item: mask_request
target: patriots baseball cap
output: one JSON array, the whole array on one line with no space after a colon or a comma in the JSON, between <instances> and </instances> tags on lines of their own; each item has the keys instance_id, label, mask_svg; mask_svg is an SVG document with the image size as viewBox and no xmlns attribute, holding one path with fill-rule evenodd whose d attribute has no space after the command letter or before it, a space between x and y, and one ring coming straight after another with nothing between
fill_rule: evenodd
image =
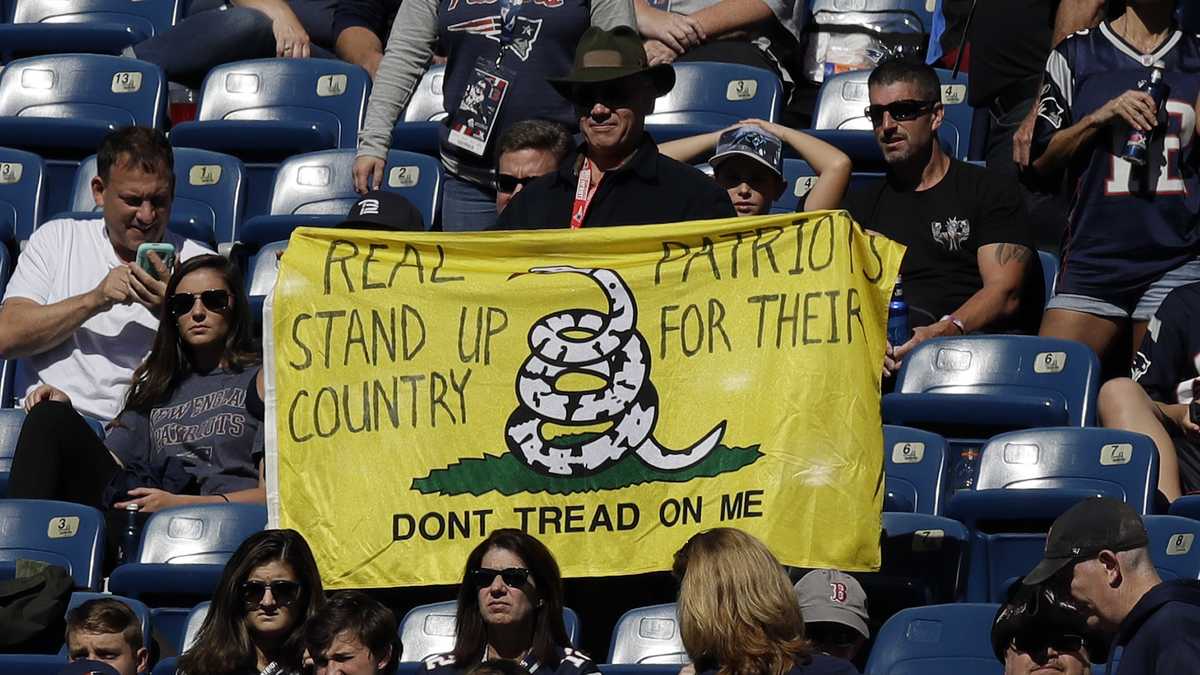
<instances>
[{"instance_id":1,"label":"patriots baseball cap","mask_svg":"<svg viewBox=\"0 0 1200 675\"><path fill-rule=\"evenodd\" d=\"M1092 497L1077 503L1055 520L1047 537L1043 559L1023 581L1026 586L1045 582L1067 566L1093 557L1104 550L1118 552L1142 548L1148 545L1148 536L1141 518L1133 508L1121 501L1105 497Z\"/></svg>"},{"instance_id":2,"label":"patriots baseball cap","mask_svg":"<svg viewBox=\"0 0 1200 675\"><path fill-rule=\"evenodd\" d=\"M59 671L59 675L120 675L118 671L110 664L94 660L78 660L67 664L63 669Z\"/></svg>"},{"instance_id":3,"label":"patriots baseball cap","mask_svg":"<svg viewBox=\"0 0 1200 675\"><path fill-rule=\"evenodd\" d=\"M724 132L719 138L716 148L716 152L708 162L715 168L724 160L734 156L747 156L765 165L781 178L783 177L782 153L782 143L779 138L755 126L741 126Z\"/></svg>"},{"instance_id":4,"label":"patriots baseball cap","mask_svg":"<svg viewBox=\"0 0 1200 675\"><path fill-rule=\"evenodd\" d=\"M421 213L408 199L396 193L383 190L376 190L367 193L352 206L345 220L341 223L340 227L377 230L410 231L423 231L425 227Z\"/></svg>"},{"instance_id":5,"label":"patriots baseball cap","mask_svg":"<svg viewBox=\"0 0 1200 675\"><path fill-rule=\"evenodd\" d=\"M794 586L805 623L825 622L842 624L855 630L868 640L870 632L866 622L868 618L866 594L858 581L853 577L841 571L830 569L818 569L805 574Z\"/></svg>"}]
</instances>

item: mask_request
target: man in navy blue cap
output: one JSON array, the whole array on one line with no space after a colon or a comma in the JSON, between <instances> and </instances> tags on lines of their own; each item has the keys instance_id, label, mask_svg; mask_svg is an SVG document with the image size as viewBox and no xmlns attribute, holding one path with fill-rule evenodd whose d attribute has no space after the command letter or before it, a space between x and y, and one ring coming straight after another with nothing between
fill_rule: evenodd
<instances>
[{"instance_id":1,"label":"man in navy blue cap","mask_svg":"<svg viewBox=\"0 0 1200 675\"><path fill-rule=\"evenodd\" d=\"M1148 550L1149 538L1139 515L1128 504L1109 498L1096 497L1079 502L1055 521L1047 537L1044 558L1024 580L1025 585L1034 585L1049 581L1067 586L1087 618L1088 626L1113 636L1113 647L1125 647L1119 661L1119 675L1196 672L1200 667L1200 580L1161 580ZM1168 550L1192 545L1191 540L1168 543Z\"/></svg>"}]
</instances>

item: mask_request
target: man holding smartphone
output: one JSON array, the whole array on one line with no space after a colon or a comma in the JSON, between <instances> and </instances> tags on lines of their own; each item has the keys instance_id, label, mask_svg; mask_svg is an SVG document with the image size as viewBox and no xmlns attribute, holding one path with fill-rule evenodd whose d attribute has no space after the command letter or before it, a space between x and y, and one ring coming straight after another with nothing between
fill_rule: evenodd
<instances>
[{"instance_id":1,"label":"man holding smartphone","mask_svg":"<svg viewBox=\"0 0 1200 675\"><path fill-rule=\"evenodd\" d=\"M170 243L180 260L211 251L166 230L174 191L173 153L161 131L129 126L110 133L99 148L92 190L103 217L89 220L58 219L36 229L22 252L0 308L0 358L27 358L39 381L24 393L27 411L43 400L65 400L81 413L106 421L115 417L123 405L133 371L148 354L158 327L158 316L170 270L154 253L144 256L155 275L137 265L138 247L144 243Z\"/></svg>"}]
</instances>

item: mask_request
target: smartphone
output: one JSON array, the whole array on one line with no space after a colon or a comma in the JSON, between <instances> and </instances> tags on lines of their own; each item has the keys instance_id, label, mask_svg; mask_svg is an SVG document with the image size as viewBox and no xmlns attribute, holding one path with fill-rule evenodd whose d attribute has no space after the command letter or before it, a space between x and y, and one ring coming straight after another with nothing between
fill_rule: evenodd
<instances>
[{"instance_id":1,"label":"smartphone","mask_svg":"<svg viewBox=\"0 0 1200 675\"><path fill-rule=\"evenodd\" d=\"M147 242L139 245L136 255L136 264L153 277L160 281L157 269L148 257L148 252L154 252L169 272L174 268L175 248L172 243L153 243Z\"/></svg>"}]
</instances>

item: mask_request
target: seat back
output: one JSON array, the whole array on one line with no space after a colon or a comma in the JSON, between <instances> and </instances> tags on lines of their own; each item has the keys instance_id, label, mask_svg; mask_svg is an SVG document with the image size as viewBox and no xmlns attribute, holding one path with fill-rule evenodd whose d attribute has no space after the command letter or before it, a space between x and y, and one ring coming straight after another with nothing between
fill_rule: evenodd
<instances>
[{"instance_id":1,"label":"seat back","mask_svg":"<svg viewBox=\"0 0 1200 675\"><path fill-rule=\"evenodd\" d=\"M0 496L7 496L8 479L20 432L26 416L24 410L19 408L0 408Z\"/></svg>"},{"instance_id":2,"label":"seat back","mask_svg":"<svg viewBox=\"0 0 1200 675\"><path fill-rule=\"evenodd\" d=\"M197 111L197 120L263 121L280 120L313 124L329 130L337 140L337 148L354 148L363 118L370 87L369 78L365 70L359 66L328 59L258 59L225 64L212 69L205 78Z\"/></svg>"},{"instance_id":3,"label":"seat back","mask_svg":"<svg viewBox=\"0 0 1200 675\"><path fill-rule=\"evenodd\" d=\"M854 573L867 594L872 617L879 622L900 611L909 607L956 601L964 584L968 531L960 522L948 518L918 513L882 513L883 530L881 538L881 567L877 573Z\"/></svg>"},{"instance_id":4,"label":"seat back","mask_svg":"<svg viewBox=\"0 0 1200 675\"><path fill-rule=\"evenodd\" d=\"M45 177L44 163L38 155L10 148L0 148L0 246L5 242L26 240L42 219L43 194Z\"/></svg>"},{"instance_id":5,"label":"seat back","mask_svg":"<svg viewBox=\"0 0 1200 675\"><path fill-rule=\"evenodd\" d=\"M960 675L965 672L974 675L1002 674L1004 669L993 653L990 640L991 624L1000 605L981 603L956 603L906 609L887 620L878 632L865 669L865 675Z\"/></svg>"},{"instance_id":6,"label":"seat back","mask_svg":"<svg viewBox=\"0 0 1200 675\"><path fill-rule=\"evenodd\" d=\"M210 605L210 601L206 601L196 604L187 617L184 630L184 637L180 647L180 654L184 653L193 646L200 630L208 613Z\"/></svg>"},{"instance_id":7,"label":"seat back","mask_svg":"<svg viewBox=\"0 0 1200 675\"><path fill-rule=\"evenodd\" d=\"M654 112L645 118L648 125L687 124L710 124L716 126L726 126L748 118L757 118L773 121L778 120L783 104L783 91L778 76L767 70L746 65L709 62L683 62L674 64L676 82L671 91L656 100Z\"/></svg>"},{"instance_id":8,"label":"seat back","mask_svg":"<svg viewBox=\"0 0 1200 675\"><path fill-rule=\"evenodd\" d=\"M404 111L403 118L404 122L416 122L439 121L447 117L444 107L443 87L445 72L445 65L434 64L429 66L418 83Z\"/></svg>"},{"instance_id":9,"label":"seat back","mask_svg":"<svg viewBox=\"0 0 1200 675\"><path fill-rule=\"evenodd\" d=\"M104 516L96 509L72 503L44 500L0 499L0 563L13 563L22 559L37 560L59 565L68 569L80 589L98 590L101 579L105 538Z\"/></svg>"},{"instance_id":10,"label":"seat back","mask_svg":"<svg viewBox=\"0 0 1200 675\"><path fill-rule=\"evenodd\" d=\"M420 661L431 655L453 651L456 634L456 601L448 601L414 607L404 617L400 624L399 630L405 661ZM579 627L578 617L574 611L564 606L563 617L568 637L572 644L577 644Z\"/></svg>"},{"instance_id":11,"label":"seat back","mask_svg":"<svg viewBox=\"0 0 1200 675\"><path fill-rule=\"evenodd\" d=\"M828 77L819 90L814 112L813 129L872 130L872 125L864 110L870 103L868 92L868 81L871 69L863 69L846 72ZM949 70L935 69L941 82L940 93L945 115L939 134L943 146L951 156L961 160L967 160L974 112L966 100L967 75L962 73L955 77Z\"/></svg>"},{"instance_id":12,"label":"seat back","mask_svg":"<svg viewBox=\"0 0 1200 675\"><path fill-rule=\"evenodd\" d=\"M1022 395L1045 396L1062 408L1064 421L1071 426L1086 426L1094 424L1100 372L1097 357L1087 346L1075 341L1029 336L999 335L975 335L963 337L929 340L919 345L906 358L897 377L896 393L957 394L975 394L995 398L997 405L1003 405L1005 396Z\"/></svg>"},{"instance_id":13,"label":"seat back","mask_svg":"<svg viewBox=\"0 0 1200 675\"><path fill-rule=\"evenodd\" d=\"M68 4L58 0L15 0L12 23L111 23L125 25L147 37L158 35L172 27L180 17L180 0L72 0Z\"/></svg>"},{"instance_id":14,"label":"seat back","mask_svg":"<svg viewBox=\"0 0 1200 675\"><path fill-rule=\"evenodd\" d=\"M355 150L330 150L299 155L290 158L281 165L276 174L270 209L271 215L346 215L360 196L354 190L352 174ZM427 227L432 223L440 195L441 181L441 170L439 161L426 155L391 149L388 154L382 188L403 195L420 210Z\"/></svg>"},{"instance_id":15,"label":"seat back","mask_svg":"<svg viewBox=\"0 0 1200 675\"><path fill-rule=\"evenodd\" d=\"M785 189L779 198L772 203L770 213L791 213L803 211L804 201L809 193L816 184L818 177L810 165L803 160L785 157L783 161L784 179L786 184ZM883 174L871 172L856 172L851 174L850 181L850 188L883 177Z\"/></svg>"},{"instance_id":16,"label":"seat back","mask_svg":"<svg viewBox=\"0 0 1200 675\"><path fill-rule=\"evenodd\" d=\"M248 289L248 295L252 297L259 297L269 295L273 289L278 273L281 256L287 247L287 241L279 241L267 244L260 248L251 261Z\"/></svg>"},{"instance_id":17,"label":"seat back","mask_svg":"<svg viewBox=\"0 0 1200 675\"><path fill-rule=\"evenodd\" d=\"M1200 542L1196 542L1200 534L1200 522L1188 518L1166 515L1148 515L1142 517L1150 540L1148 549L1161 578L1165 580L1176 579L1200 579Z\"/></svg>"},{"instance_id":18,"label":"seat back","mask_svg":"<svg viewBox=\"0 0 1200 675\"><path fill-rule=\"evenodd\" d=\"M161 128L165 120L167 96L166 78L158 66L138 60L116 56L80 54L58 54L14 60L0 72L0 116L94 120L119 127L133 125Z\"/></svg>"},{"instance_id":19,"label":"seat back","mask_svg":"<svg viewBox=\"0 0 1200 675\"><path fill-rule=\"evenodd\" d=\"M1053 295L1056 284L1060 263L1059 257L1048 251L1039 250L1038 252L1044 278L1045 298L1047 303Z\"/></svg>"},{"instance_id":20,"label":"seat back","mask_svg":"<svg viewBox=\"0 0 1200 675\"><path fill-rule=\"evenodd\" d=\"M208 564L225 564L243 540L266 527L266 506L254 504L226 503L176 507L153 513L144 526L138 561L142 563Z\"/></svg>"},{"instance_id":21,"label":"seat back","mask_svg":"<svg viewBox=\"0 0 1200 675\"><path fill-rule=\"evenodd\" d=\"M153 633L150 610L145 604L138 600L122 596L95 592L73 592L70 597L68 605L68 612L91 600L105 598L120 601L131 609L139 620L143 637L143 644L149 645L152 641ZM60 657L68 657L65 644L60 652Z\"/></svg>"},{"instance_id":22,"label":"seat back","mask_svg":"<svg viewBox=\"0 0 1200 675\"><path fill-rule=\"evenodd\" d=\"M625 613L618 621L613 632L608 659L609 664L680 664L689 662L681 637L676 602L636 608Z\"/></svg>"},{"instance_id":23,"label":"seat back","mask_svg":"<svg viewBox=\"0 0 1200 675\"><path fill-rule=\"evenodd\" d=\"M981 455L977 490L1002 489L1073 489L1101 494L1125 501L1140 513L1151 513L1157 488L1158 458L1157 450L1150 438L1142 434L1114 429L1065 427L1023 430L994 436L984 447Z\"/></svg>"},{"instance_id":24,"label":"seat back","mask_svg":"<svg viewBox=\"0 0 1200 675\"><path fill-rule=\"evenodd\" d=\"M940 515L942 494L949 453L948 444L944 438L936 434L907 427L884 425L885 489L884 511L891 511L925 513L932 515Z\"/></svg>"}]
</instances>

